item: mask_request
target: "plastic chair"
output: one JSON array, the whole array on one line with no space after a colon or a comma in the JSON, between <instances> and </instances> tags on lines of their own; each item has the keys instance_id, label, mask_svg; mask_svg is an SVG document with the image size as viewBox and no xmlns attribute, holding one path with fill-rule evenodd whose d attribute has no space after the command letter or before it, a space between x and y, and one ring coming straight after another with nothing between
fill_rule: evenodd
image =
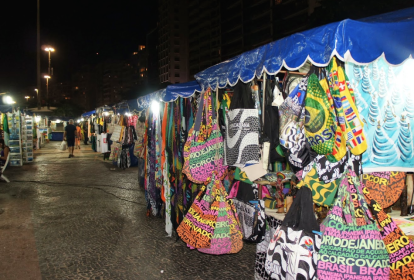
<instances>
[{"instance_id":1,"label":"plastic chair","mask_svg":"<svg viewBox=\"0 0 414 280\"><path fill-rule=\"evenodd\" d=\"M10 157L10 153L9 153L6 161L4 165L1 170L1 176L0 176L2 179L8 183L11 181L5 176L4 177L4 172L9 162Z\"/></svg>"}]
</instances>

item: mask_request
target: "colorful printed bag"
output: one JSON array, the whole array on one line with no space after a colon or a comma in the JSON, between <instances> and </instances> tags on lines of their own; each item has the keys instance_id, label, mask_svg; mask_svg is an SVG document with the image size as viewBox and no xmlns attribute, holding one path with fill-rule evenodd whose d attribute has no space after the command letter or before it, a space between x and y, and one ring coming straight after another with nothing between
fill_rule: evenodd
<instances>
[{"instance_id":1,"label":"colorful printed bag","mask_svg":"<svg viewBox=\"0 0 414 280\"><path fill-rule=\"evenodd\" d=\"M359 187L359 191L363 192L367 200L371 207L373 214L381 229L380 233L387 249L390 259L390 280L410 279L414 274L414 245L413 241L409 239L396 223L392 219L372 197L367 188L361 183Z\"/></svg>"},{"instance_id":2,"label":"colorful printed bag","mask_svg":"<svg viewBox=\"0 0 414 280\"><path fill-rule=\"evenodd\" d=\"M351 172L341 182L338 191L338 195L331 210L322 224L321 228L323 232L322 243L319 253L319 257L317 275L320 280L343 279L372 279L385 280L389 278L389 258L386 248L376 224L372 221L372 217L367 207L366 201L355 185L358 179Z\"/></svg>"},{"instance_id":3,"label":"colorful printed bag","mask_svg":"<svg viewBox=\"0 0 414 280\"><path fill-rule=\"evenodd\" d=\"M367 148L367 142L363 130L363 124L359 117L359 113L353 99L353 89L348 86L347 79L341 66L337 66L336 58L333 58L328 66L329 76L329 84L331 92L337 112L338 120L342 130L346 134L347 144L349 148L354 155L361 155Z\"/></svg>"},{"instance_id":4,"label":"colorful printed bag","mask_svg":"<svg viewBox=\"0 0 414 280\"><path fill-rule=\"evenodd\" d=\"M311 189L312 191L313 202L321 206L331 206L335 198L337 191L339 185L344 177L344 174L331 183L325 183L322 181L320 181L318 173L317 174L316 164L313 164L312 168L306 175L297 185L298 188L305 186Z\"/></svg>"},{"instance_id":5,"label":"colorful printed bag","mask_svg":"<svg viewBox=\"0 0 414 280\"><path fill-rule=\"evenodd\" d=\"M196 248L209 248L211 244L211 240L215 229L219 210L212 208L212 204L214 199L213 193L214 179L206 185L208 186L203 185L200 191L176 231L182 240L190 246Z\"/></svg>"},{"instance_id":6,"label":"colorful printed bag","mask_svg":"<svg viewBox=\"0 0 414 280\"><path fill-rule=\"evenodd\" d=\"M280 120L280 126L281 130L280 135L280 145L286 149L287 149L286 156L288 159L293 171L296 172L301 169L302 169L310 163L312 159L312 153L317 153L311 151L309 143L306 140L304 124L305 124L305 112L304 103L307 87L307 78L303 78L296 88L292 92L285 101L279 108Z\"/></svg>"},{"instance_id":7,"label":"colorful printed bag","mask_svg":"<svg viewBox=\"0 0 414 280\"><path fill-rule=\"evenodd\" d=\"M271 279L313 279L316 274L317 261L318 257L318 251L320 244L320 236L313 231L319 231L319 226L317 222L313 211L312 196L311 191L306 187L300 189L287 214L281 226L275 232L270 242L267 252L265 268Z\"/></svg>"},{"instance_id":8,"label":"colorful printed bag","mask_svg":"<svg viewBox=\"0 0 414 280\"><path fill-rule=\"evenodd\" d=\"M200 99L200 104L195 121L192 128L189 131L187 140L184 146L184 160L183 173L192 181L199 184L204 183L207 179L211 177L213 172L217 171L220 179L224 178L228 167L224 165L224 143L222 135L218 128L217 119L215 115L215 111L212 105L211 91L209 88Z\"/></svg>"},{"instance_id":9,"label":"colorful printed bag","mask_svg":"<svg viewBox=\"0 0 414 280\"><path fill-rule=\"evenodd\" d=\"M212 179L214 185L212 195L214 197L214 201L211 206L211 210L217 211L217 218L213 234L211 238L211 244L209 248L207 247L198 248L198 251L209 254L217 255L237 253L243 248L242 234L239 222L234 205L231 200L227 198L228 195L216 173Z\"/></svg>"},{"instance_id":10,"label":"colorful printed bag","mask_svg":"<svg viewBox=\"0 0 414 280\"><path fill-rule=\"evenodd\" d=\"M341 160L346 154L347 151L346 146L346 136L341 127L339 124L338 119L336 115L336 112L333 98L331 94L327 78L326 77L321 80L320 79L320 84L325 92L328 98L328 101L330 106L329 111L334 114L335 118L336 129L334 134L334 143L333 150L331 154L327 154L327 158L332 162L336 162Z\"/></svg>"},{"instance_id":11,"label":"colorful printed bag","mask_svg":"<svg viewBox=\"0 0 414 280\"><path fill-rule=\"evenodd\" d=\"M307 92L305 102L305 134L313 150L315 150L318 154L323 155L332 154L335 141L334 137L337 125L336 126L334 111L330 110L330 106L327 95L322 87L316 74L311 74L308 79Z\"/></svg>"}]
</instances>

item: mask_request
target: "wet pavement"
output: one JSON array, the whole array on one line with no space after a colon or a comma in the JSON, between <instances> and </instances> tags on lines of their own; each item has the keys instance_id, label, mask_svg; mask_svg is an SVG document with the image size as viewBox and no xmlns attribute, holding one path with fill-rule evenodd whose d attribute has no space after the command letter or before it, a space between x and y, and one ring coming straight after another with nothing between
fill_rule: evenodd
<instances>
[{"instance_id":1,"label":"wet pavement","mask_svg":"<svg viewBox=\"0 0 414 280\"><path fill-rule=\"evenodd\" d=\"M8 167L5 172L11 183L0 182L0 208L4 210L0 217L0 280L75 279L182 279L202 280L207 279L254 279L254 269L255 245L245 244L241 252L233 255L213 256L189 250L183 242L167 236L164 229L164 222L161 218L146 217L144 191L138 184L137 168L111 170L114 166L100 154L93 152L90 147L82 145L80 150L75 150L75 158L68 158L67 152L58 151L59 142L51 142L35 154L35 162L21 167Z\"/></svg>"}]
</instances>

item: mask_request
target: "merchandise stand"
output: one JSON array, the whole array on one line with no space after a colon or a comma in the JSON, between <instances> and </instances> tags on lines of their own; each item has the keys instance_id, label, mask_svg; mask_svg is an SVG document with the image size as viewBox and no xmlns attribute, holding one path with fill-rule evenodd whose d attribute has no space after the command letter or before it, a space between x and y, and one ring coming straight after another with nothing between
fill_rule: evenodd
<instances>
[{"instance_id":1,"label":"merchandise stand","mask_svg":"<svg viewBox=\"0 0 414 280\"><path fill-rule=\"evenodd\" d=\"M22 166L23 164L22 156L21 135L21 129L20 112L16 111L12 113L7 113L8 119L8 124L10 133L9 136L10 160L9 161L11 166Z\"/></svg>"},{"instance_id":2,"label":"merchandise stand","mask_svg":"<svg viewBox=\"0 0 414 280\"><path fill-rule=\"evenodd\" d=\"M22 141L23 161L27 163L32 162L33 162L33 117L31 116L25 115L22 119Z\"/></svg>"}]
</instances>

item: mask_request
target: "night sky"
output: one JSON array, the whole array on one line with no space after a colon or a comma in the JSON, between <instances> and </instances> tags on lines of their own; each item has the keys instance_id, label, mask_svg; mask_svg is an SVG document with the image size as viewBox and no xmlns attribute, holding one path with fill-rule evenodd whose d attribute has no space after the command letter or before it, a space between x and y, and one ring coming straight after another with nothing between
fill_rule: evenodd
<instances>
[{"instance_id":1,"label":"night sky","mask_svg":"<svg viewBox=\"0 0 414 280\"><path fill-rule=\"evenodd\" d=\"M145 44L146 33L156 25L156 0L150 1L102 1L80 0L64 1L40 0L40 21L41 45L49 44L55 48L56 52L52 54L52 66L54 70L54 81L61 82L70 80L70 74L76 71L81 65L95 60L98 52L100 58L107 57L120 58L129 56L132 52L136 51L139 44ZM37 4L36 0L27 0L25 1L3 1L0 25L0 92L7 92L18 95L23 93L24 88L36 87L36 22ZM48 61L47 52L41 51L41 73L47 73Z\"/></svg>"}]
</instances>

